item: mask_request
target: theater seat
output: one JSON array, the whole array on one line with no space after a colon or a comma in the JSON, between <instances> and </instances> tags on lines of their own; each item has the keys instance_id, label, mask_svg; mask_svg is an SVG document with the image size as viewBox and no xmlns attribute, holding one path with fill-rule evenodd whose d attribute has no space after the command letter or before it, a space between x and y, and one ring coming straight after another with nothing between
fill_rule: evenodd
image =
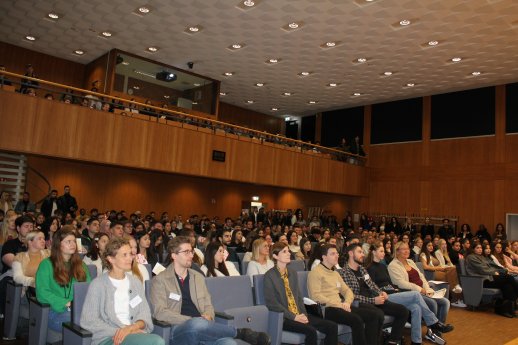
<instances>
[{"instance_id":1,"label":"theater seat","mask_svg":"<svg viewBox=\"0 0 518 345\"><path fill-rule=\"evenodd\" d=\"M470 307L473 311L483 300L487 301L491 301L497 298L501 298L502 294L500 289L492 288L483 288L484 277L478 276L468 276L465 265L465 261L462 257L460 260L459 258L460 278L460 283L462 287L463 291L464 303Z\"/></svg>"},{"instance_id":2,"label":"theater seat","mask_svg":"<svg viewBox=\"0 0 518 345\"><path fill-rule=\"evenodd\" d=\"M20 314L21 302L23 285L17 284L13 281L8 281L6 291L6 297L4 325L3 340L12 340L16 339L16 331Z\"/></svg>"},{"instance_id":3,"label":"theater seat","mask_svg":"<svg viewBox=\"0 0 518 345\"><path fill-rule=\"evenodd\" d=\"M44 345L48 343L52 344L60 342L62 339L62 334L49 329L48 328L48 316L50 308L50 304L41 303L35 298L31 297L29 300L29 326L28 345Z\"/></svg>"}]
</instances>

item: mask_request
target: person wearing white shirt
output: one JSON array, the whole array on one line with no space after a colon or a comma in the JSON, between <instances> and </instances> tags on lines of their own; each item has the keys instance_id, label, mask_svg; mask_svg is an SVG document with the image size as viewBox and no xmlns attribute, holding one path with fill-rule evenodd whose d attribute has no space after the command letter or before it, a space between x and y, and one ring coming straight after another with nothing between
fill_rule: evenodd
<instances>
[{"instance_id":1,"label":"person wearing white shirt","mask_svg":"<svg viewBox=\"0 0 518 345\"><path fill-rule=\"evenodd\" d=\"M253 242L252 247L252 258L248 265L246 274L251 278L255 275L261 274L265 274L268 270L275 266L272 260L270 260L270 249L268 243L262 238L258 238Z\"/></svg>"},{"instance_id":2,"label":"person wearing white shirt","mask_svg":"<svg viewBox=\"0 0 518 345\"><path fill-rule=\"evenodd\" d=\"M234 264L225 260L225 248L223 244L219 242L212 242L207 246L205 254L205 264L200 268L207 277L232 276L238 276L240 275L236 268Z\"/></svg>"}]
</instances>

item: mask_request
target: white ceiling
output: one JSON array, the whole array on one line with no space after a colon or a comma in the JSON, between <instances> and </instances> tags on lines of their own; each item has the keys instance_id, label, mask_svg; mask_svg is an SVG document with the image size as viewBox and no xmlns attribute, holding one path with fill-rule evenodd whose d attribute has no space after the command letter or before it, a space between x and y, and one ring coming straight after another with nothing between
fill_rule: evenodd
<instances>
[{"instance_id":1,"label":"white ceiling","mask_svg":"<svg viewBox=\"0 0 518 345\"><path fill-rule=\"evenodd\" d=\"M221 90L227 92L222 101L266 113L304 115L327 110L477 87L518 81L518 0L378 0L370 2L363 0L261 0L247 11L239 7L240 0L93 0L85 1L57 0L35 1L25 0L7 1L0 1L0 38L10 43L86 64L111 49L116 48L185 69L188 61L194 61L194 72L222 81ZM282 27L293 21L304 23L301 28L288 33ZM141 5L148 5L152 11L144 17L132 13ZM198 24L204 29L195 34L186 34L185 29ZM234 43L245 43L246 47L234 52L226 48ZM336 47L325 49L319 47L327 41L339 41ZM45 18L51 10L62 17L54 22ZM405 28L395 24L404 18L414 22ZM109 39L99 37L99 33L106 30L114 33ZM264 63L268 58L280 58L280 62L274 65ZM352 63L359 57L369 58L368 62L362 64ZM145 52L150 45L160 47L157 53ZM30 33L38 39L31 43L23 38ZM72 53L76 48L86 51L85 55L77 56ZM439 40L436 47L425 46L429 40ZM297 76L303 70L314 72L308 77ZM456 55L464 59L458 63L449 62ZM257 82L266 83L262 89L253 85ZM224 77L223 72L235 72L232 77ZM334 88L326 86L329 82L340 83ZM470 74L475 71L483 72L477 78ZM381 75L387 70L394 74L388 77ZM408 83L416 83L414 88L403 87ZM308 105L308 100L317 100L318 104ZM291 92L293 96L282 96L282 92ZM247 105L246 100L254 100L255 104ZM278 112L271 112L272 107L280 108ZM361 92L362 96L351 96L355 92Z\"/></svg>"}]
</instances>

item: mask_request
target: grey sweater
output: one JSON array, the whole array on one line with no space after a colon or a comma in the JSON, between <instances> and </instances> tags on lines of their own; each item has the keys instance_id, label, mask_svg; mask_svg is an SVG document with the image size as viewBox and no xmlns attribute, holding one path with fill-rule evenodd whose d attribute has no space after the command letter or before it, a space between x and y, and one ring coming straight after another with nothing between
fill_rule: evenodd
<instances>
[{"instance_id":1,"label":"grey sweater","mask_svg":"<svg viewBox=\"0 0 518 345\"><path fill-rule=\"evenodd\" d=\"M97 345L107 338L113 336L119 328L125 327L116 316L114 304L114 295L116 290L109 278L108 273L104 273L92 281L89 286L81 315L80 326L93 334L92 341L92 345ZM138 296L143 300L132 309L130 305L130 316L132 323L142 320L146 325L144 331L148 333L153 330L153 325L149 306L145 296L145 292L142 283L134 276L127 274L130 284L130 301Z\"/></svg>"}]
</instances>

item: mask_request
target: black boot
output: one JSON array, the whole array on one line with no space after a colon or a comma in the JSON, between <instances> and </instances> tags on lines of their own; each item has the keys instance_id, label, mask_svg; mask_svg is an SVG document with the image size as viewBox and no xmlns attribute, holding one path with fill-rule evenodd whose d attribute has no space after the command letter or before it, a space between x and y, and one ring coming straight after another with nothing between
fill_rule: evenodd
<instances>
[{"instance_id":1,"label":"black boot","mask_svg":"<svg viewBox=\"0 0 518 345\"><path fill-rule=\"evenodd\" d=\"M248 328L240 328L242 329L237 329L236 339L240 339L252 345L269 345L271 344L271 340L268 334L264 332L257 332L252 330Z\"/></svg>"}]
</instances>

